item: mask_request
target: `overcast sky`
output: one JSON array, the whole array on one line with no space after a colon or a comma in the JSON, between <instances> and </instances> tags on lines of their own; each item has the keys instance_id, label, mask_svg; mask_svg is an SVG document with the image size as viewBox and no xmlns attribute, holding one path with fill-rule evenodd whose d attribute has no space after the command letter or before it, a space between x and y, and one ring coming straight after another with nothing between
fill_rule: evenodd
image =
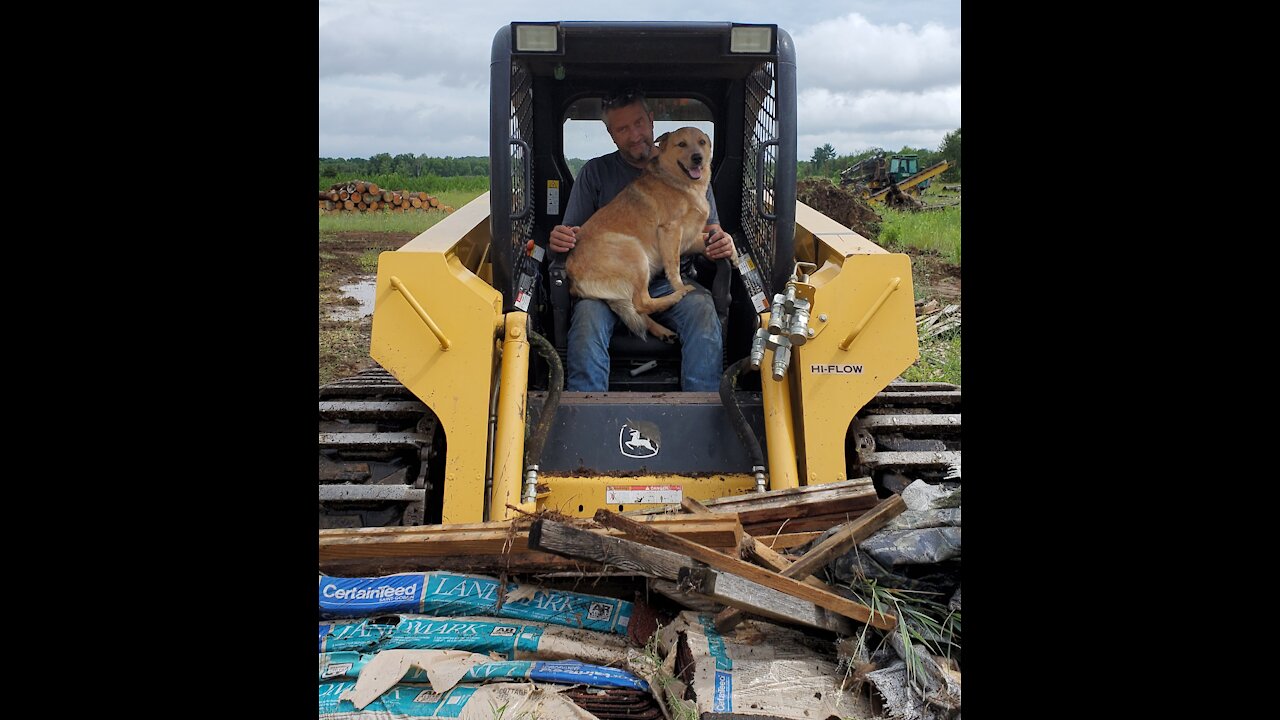
<instances>
[{"instance_id":1,"label":"overcast sky","mask_svg":"<svg viewBox=\"0 0 1280 720\"><path fill-rule=\"evenodd\" d=\"M497 0L446 3L417 0L319 0L319 157L368 157L380 153L440 156L488 155L488 87L491 44L497 29L513 21L598 20L665 20L773 23L789 32L796 46L798 85L798 155L808 160L816 147L829 142L841 155L878 147L895 150L905 145L936 150L945 134L961 126L961 49L960 0L838 0L785 3L781 0L657 0L643 4L648 9L612 10L602 0L566 0L544 5ZM592 156L615 149L601 125L598 146L583 149Z\"/></svg>"}]
</instances>

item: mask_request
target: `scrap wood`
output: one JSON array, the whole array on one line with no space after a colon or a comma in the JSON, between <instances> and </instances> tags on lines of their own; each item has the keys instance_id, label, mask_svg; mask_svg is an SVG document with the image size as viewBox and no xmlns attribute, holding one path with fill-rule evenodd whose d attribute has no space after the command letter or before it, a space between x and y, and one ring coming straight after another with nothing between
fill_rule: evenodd
<instances>
[{"instance_id":1,"label":"scrap wood","mask_svg":"<svg viewBox=\"0 0 1280 720\"><path fill-rule=\"evenodd\" d=\"M530 530L529 548L593 560L609 567L620 567L670 581L678 581L697 561L686 554L607 535L598 530L586 530L542 518ZM750 612L791 622L797 622L836 632L849 633L853 627L848 620L817 608L812 600L777 591L751 580L733 578L733 592L728 594L732 601ZM691 544L701 554L715 555L725 562L736 564L775 578L774 574L707 548ZM815 593L830 597L853 607L857 604L809 587ZM800 587L808 587L788 579L782 580ZM641 529L648 526L636 523Z\"/></svg>"},{"instance_id":2,"label":"scrap wood","mask_svg":"<svg viewBox=\"0 0 1280 720\"><path fill-rule=\"evenodd\" d=\"M322 563L333 560L361 558L415 558L501 555L527 553L527 521L503 521L487 523L448 525L319 530L319 556ZM702 517L668 515L645 518L645 522L701 544L734 552L740 543L743 531L737 517L721 515ZM622 535L617 531L609 531L614 535Z\"/></svg>"},{"instance_id":3,"label":"scrap wood","mask_svg":"<svg viewBox=\"0 0 1280 720\"><path fill-rule=\"evenodd\" d=\"M774 531L784 521L804 518L836 516L847 513L855 517L878 502L871 478L855 478L836 482L719 498L703 502L707 508L717 514L736 513L743 526L772 524ZM680 511L677 504L657 508L626 512L623 516L639 518L663 513L668 514ZM764 533L757 531L750 533L759 538Z\"/></svg>"},{"instance_id":4,"label":"scrap wood","mask_svg":"<svg viewBox=\"0 0 1280 720\"><path fill-rule=\"evenodd\" d=\"M646 545L680 553L702 562L711 567L794 597L800 598L849 618L883 629L892 629L896 624L896 617L877 613L873 616L872 610L866 606L723 554L680 537L665 532L602 508L595 513L595 520L603 525L624 531L628 536Z\"/></svg>"},{"instance_id":5,"label":"scrap wood","mask_svg":"<svg viewBox=\"0 0 1280 720\"><path fill-rule=\"evenodd\" d=\"M907 508L906 503L900 495L893 495L813 548L794 563L778 556L782 563L787 563L782 567L775 567L784 577L803 578L822 568L833 558L866 539L882 528ZM742 612L732 608L724 611L717 616L715 622L717 630L727 633L742 620Z\"/></svg>"},{"instance_id":6,"label":"scrap wood","mask_svg":"<svg viewBox=\"0 0 1280 720\"><path fill-rule=\"evenodd\" d=\"M415 557L411 556L384 558L343 558L323 560L319 563L319 571L334 577L372 577L408 572L450 571L497 575L504 572L528 574L549 573L570 573L580 576L604 570L599 564L564 557L548 553L524 551L510 554Z\"/></svg>"},{"instance_id":7,"label":"scrap wood","mask_svg":"<svg viewBox=\"0 0 1280 720\"><path fill-rule=\"evenodd\" d=\"M917 331L920 339L932 337L961 326L961 306L957 304L950 304L935 312L931 312L926 308L921 316L917 320Z\"/></svg>"}]
</instances>

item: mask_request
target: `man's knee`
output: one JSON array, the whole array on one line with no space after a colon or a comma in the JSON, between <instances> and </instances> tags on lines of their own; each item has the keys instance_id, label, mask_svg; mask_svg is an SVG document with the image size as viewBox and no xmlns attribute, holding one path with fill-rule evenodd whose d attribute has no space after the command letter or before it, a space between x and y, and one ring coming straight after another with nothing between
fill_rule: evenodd
<instances>
[{"instance_id":1,"label":"man's knee","mask_svg":"<svg viewBox=\"0 0 1280 720\"><path fill-rule=\"evenodd\" d=\"M720 333L719 321L712 296L707 290L697 287L680 302L689 304L685 314L688 329L682 332L692 335L697 334L719 337Z\"/></svg>"},{"instance_id":2,"label":"man's knee","mask_svg":"<svg viewBox=\"0 0 1280 720\"><path fill-rule=\"evenodd\" d=\"M571 333L577 334L582 333L589 336L596 336L611 332L615 320L607 303L594 299L581 299L574 305L571 326Z\"/></svg>"}]
</instances>

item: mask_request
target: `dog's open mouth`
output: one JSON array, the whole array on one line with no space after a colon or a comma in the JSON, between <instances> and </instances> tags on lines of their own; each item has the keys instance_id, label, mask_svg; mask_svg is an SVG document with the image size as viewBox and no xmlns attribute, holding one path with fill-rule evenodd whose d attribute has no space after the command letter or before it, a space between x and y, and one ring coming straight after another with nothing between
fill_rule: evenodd
<instances>
[{"instance_id":1,"label":"dog's open mouth","mask_svg":"<svg viewBox=\"0 0 1280 720\"><path fill-rule=\"evenodd\" d=\"M681 161L677 161L677 163L680 167L690 178L695 180L700 179L702 173L702 169L699 165L692 168L686 167Z\"/></svg>"}]
</instances>

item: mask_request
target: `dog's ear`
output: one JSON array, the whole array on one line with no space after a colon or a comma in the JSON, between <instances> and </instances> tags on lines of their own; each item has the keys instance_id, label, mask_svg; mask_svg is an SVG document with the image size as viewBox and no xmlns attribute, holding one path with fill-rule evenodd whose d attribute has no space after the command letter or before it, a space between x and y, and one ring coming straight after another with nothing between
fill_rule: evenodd
<instances>
[{"instance_id":1,"label":"dog's ear","mask_svg":"<svg viewBox=\"0 0 1280 720\"><path fill-rule=\"evenodd\" d=\"M663 134L655 140L655 144L661 146L670 133L668 132Z\"/></svg>"}]
</instances>

